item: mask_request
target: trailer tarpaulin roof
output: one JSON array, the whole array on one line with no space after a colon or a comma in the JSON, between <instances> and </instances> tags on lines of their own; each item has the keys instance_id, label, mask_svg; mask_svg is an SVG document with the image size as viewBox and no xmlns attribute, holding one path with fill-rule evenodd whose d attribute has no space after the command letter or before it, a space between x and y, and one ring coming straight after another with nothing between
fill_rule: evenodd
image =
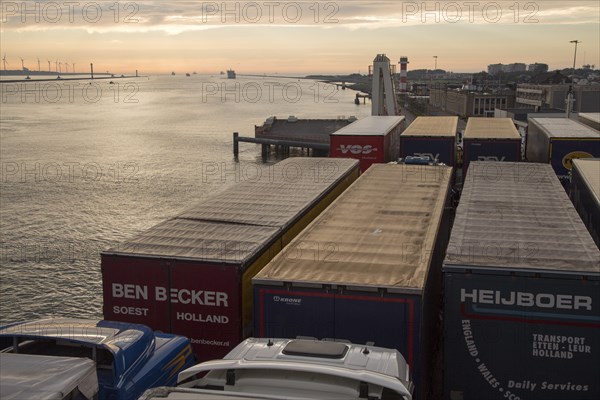
<instances>
[{"instance_id":1,"label":"trailer tarpaulin roof","mask_svg":"<svg viewBox=\"0 0 600 400\"><path fill-rule=\"evenodd\" d=\"M351 136L384 136L390 132L405 120L405 116L368 116L352 123L331 134L337 136L342 136L346 135Z\"/></svg>"},{"instance_id":2,"label":"trailer tarpaulin roof","mask_svg":"<svg viewBox=\"0 0 600 400\"><path fill-rule=\"evenodd\" d=\"M110 251L119 254L129 254L141 257L163 257L212 261L217 261L221 263L240 263L246 261L277 235L279 229L271 227L200 221L184 219L172 219L163 222L140 234L120 244Z\"/></svg>"},{"instance_id":3,"label":"trailer tarpaulin roof","mask_svg":"<svg viewBox=\"0 0 600 400\"><path fill-rule=\"evenodd\" d=\"M514 124L511 118L496 118L474 117L470 117L465 128L464 139L522 139Z\"/></svg>"},{"instance_id":4,"label":"trailer tarpaulin roof","mask_svg":"<svg viewBox=\"0 0 600 400\"><path fill-rule=\"evenodd\" d=\"M536 125L550 138L600 138L600 132L586 125L568 118L530 118L529 123Z\"/></svg>"},{"instance_id":5,"label":"trailer tarpaulin roof","mask_svg":"<svg viewBox=\"0 0 600 400\"><path fill-rule=\"evenodd\" d=\"M423 290L433 253L450 185L453 168L440 166L390 165L374 164L324 212L318 217L255 277L253 281L267 284L271 281L284 282L301 282L315 284L331 284L392 289L405 292L419 292Z\"/></svg>"},{"instance_id":6,"label":"trailer tarpaulin roof","mask_svg":"<svg viewBox=\"0 0 600 400\"><path fill-rule=\"evenodd\" d=\"M485 162L472 162L469 168L452 230L444 267L454 266L464 268L490 267L494 268L572 273L600 273L600 253L550 165L534 163Z\"/></svg>"},{"instance_id":7,"label":"trailer tarpaulin roof","mask_svg":"<svg viewBox=\"0 0 600 400\"><path fill-rule=\"evenodd\" d=\"M181 214L176 218L198 220L235 223L277 227L281 228L310 207L325 193L327 189L346 177L357 165L356 160L329 158L289 158L271 166L251 168L245 172L245 180L223 192L193 206Z\"/></svg>"},{"instance_id":8,"label":"trailer tarpaulin roof","mask_svg":"<svg viewBox=\"0 0 600 400\"><path fill-rule=\"evenodd\" d=\"M458 122L458 117L454 116L420 116L415 119L406 130L402 133L402 137L456 137Z\"/></svg>"},{"instance_id":9,"label":"trailer tarpaulin roof","mask_svg":"<svg viewBox=\"0 0 600 400\"><path fill-rule=\"evenodd\" d=\"M247 171L243 181L214 196L191 207L174 218L163 222L129 239L104 253L145 257L163 257L212 261L220 263L243 263L250 260L284 230L294 223L323 198L337 185L358 169L358 161L349 159L321 158L290 158L273 165L253 168Z\"/></svg>"}]
</instances>

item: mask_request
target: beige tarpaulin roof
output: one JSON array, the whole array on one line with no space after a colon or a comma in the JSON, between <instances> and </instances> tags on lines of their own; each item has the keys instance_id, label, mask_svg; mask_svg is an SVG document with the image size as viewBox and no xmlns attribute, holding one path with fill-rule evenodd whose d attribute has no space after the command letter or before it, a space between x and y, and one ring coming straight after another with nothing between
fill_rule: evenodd
<instances>
[{"instance_id":1,"label":"beige tarpaulin roof","mask_svg":"<svg viewBox=\"0 0 600 400\"><path fill-rule=\"evenodd\" d=\"M472 162L469 168L455 219L444 265L519 269L552 270L562 272L575 272L600 273L600 253L572 204L550 165L533 163L487 162Z\"/></svg>"},{"instance_id":2,"label":"beige tarpaulin roof","mask_svg":"<svg viewBox=\"0 0 600 400\"><path fill-rule=\"evenodd\" d=\"M464 137L466 139L522 139L514 124L511 118L496 118L474 117L469 117L465 130Z\"/></svg>"},{"instance_id":3,"label":"beige tarpaulin roof","mask_svg":"<svg viewBox=\"0 0 600 400\"><path fill-rule=\"evenodd\" d=\"M402 134L403 137L411 136L426 137L455 137L457 133L458 120L458 116L421 116L416 118Z\"/></svg>"},{"instance_id":4,"label":"beige tarpaulin roof","mask_svg":"<svg viewBox=\"0 0 600 400\"><path fill-rule=\"evenodd\" d=\"M427 274L450 183L452 168L448 167L375 164L324 212L299 235L255 277L254 282L276 281L380 287L419 291L423 288Z\"/></svg>"}]
</instances>

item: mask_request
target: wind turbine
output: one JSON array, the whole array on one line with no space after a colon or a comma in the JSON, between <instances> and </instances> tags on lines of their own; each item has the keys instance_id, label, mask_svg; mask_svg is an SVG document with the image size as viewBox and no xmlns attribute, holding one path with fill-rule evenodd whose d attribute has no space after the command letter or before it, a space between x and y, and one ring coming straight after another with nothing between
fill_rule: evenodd
<instances>
[{"instance_id":1,"label":"wind turbine","mask_svg":"<svg viewBox=\"0 0 600 400\"><path fill-rule=\"evenodd\" d=\"M65 64L66 73L68 73L68 64L66 61Z\"/></svg>"},{"instance_id":2,"label":"wind turbine","mask_svg":"<svg viewBox=\"0 0 600 400\"><path fill-rule=\"evenodd\" d=\"M59 71L58 70L58 62L56 59L55 64L55 70L58 74Z\"/></svg>"},{"instance_id":3,"label":"wind turbine","mask_svg":"<svg viewBox=\"0 0 600 400\"><path fill-rule=\"evenodd\" d=\"M76 63L73 62L72 65L72 73L75 73L75 67Z\"/></svg>"},{"instance_id":4,"label":"wind turbine","mask_svg":"<svg viewBox=\"0 0 600 400\"><path fill-rule=\"evenodd\" d=\"M6 70L7 63L6 58L6 53L5 53L3 58L2 59L4 65L4 69L6 72L7 68Z\"/></svg>"},{"instance_id":5,"label":"wind turbine","mask_svg":"<svg viewBox=\"0 0 600 400\"><path fill-rule=\"evenodd\" d=\"M63 72L62 71L62 62L60 62L58 63L59 67L59 73Z\"/></svg>"},{"instance_id":6,"label":"wind turbine","mask_svg":"<svg viewBox=\"0 0 600 400\"><path fill-rule=\"evenodd\" d=\"M20 58L22 63L22 71L26 70L25 69L24 64L24 59Z\"/></svg>"},{"instance_id":7,"label":"wind turbine","mask_svg":"<svg viewBox=\"0 0 600 400\"><path fill-rule=\"evenodd\" d=\"M40 60L38 56L37 60L38 64L38 71L41 72Z\"/></svg>"},{"instance_id":8,"label":"wind turbine","mask_svg":"<svg viewBox=\"0 0 600 400\"><path fill-rule=\"evenodd\" d=\"M48 62L48 72L51 72L51 62L50 60L46 61Z\"/></svg>"}]
</instances>

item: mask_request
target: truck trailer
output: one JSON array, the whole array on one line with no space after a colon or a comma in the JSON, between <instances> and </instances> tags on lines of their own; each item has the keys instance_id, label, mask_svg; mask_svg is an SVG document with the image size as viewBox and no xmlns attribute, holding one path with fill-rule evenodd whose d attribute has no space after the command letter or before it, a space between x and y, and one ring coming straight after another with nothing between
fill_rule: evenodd
<instances>
[{"instance_id":1,"label":"truck trailer","mask_svg":"<svg viewBox=\"0 0 600 400\"><path fill-rule=\"evenodd\" d=\"M600 394L600 253L570 201L550 165L533 163L474 162L470 164L443 265L444 285L444 400L512 399L531 400L598 399Z\"/></svg>"},{"instance_id":2,"label":"truck trailer","mask_svg":"<svg viewBox=\"0 0 600 400\"><path fill-rule=\"evenodd\" d=\"M526 154L528 161L551 164L560 179L566 181L572 168L572 159L591 157L600 157L600 132L591 127L567 118L530 118L528 128Z\"/></svg>"},{"instance_id":3,"label":"truck trailer","mask_svg":"<svg viewBox=\"0 0 600 400\"><path fill-rule=\"evenodd\" d=\"M469 164L473 161L521 161L521 155L522 139L511 118L494 118L472 117L468 119L463 138L463 163L462 174L463 180L466 175Z\"/></svg>"},{"instance_id":4,"label":"truck trailer","mask_svg":"<svg viewBox=\"0 0 600 400\"><path fill-rule=\"evenodd\" d=\"M600 112L595 112L597 113L578 113L579 121L582 123L593 128L593 129L600 130Z\"/></svg>"},{"instance_id":5,"label":"truck trailer","mask_svg":"<svg viewBox=\"0 0 600 400\"><path fill-rule=\"evenodd\" d=\"M130 239L115 248L102 253L103 309L105 317L114 320L142 323L160 331L182 334L190 338L196 357L201 361L222 357L252 332L252 301L251 278L278 252L359 176L358 162L354 160L319 158L289 158L274 165L265 167L250 180L245 180Z\"/></svg>"},{"instance_id":6,"label":"truck trailer","mask_svg":"<svg viewBox=\"0 0 600 400\"><path fill-rule=\"evenodd\" d=\"M397 349L406 359L413 373L417 398L425 398L425 392L433 389L428 383L435 380L433 370L439 335L438 317L441 310L441 264L449 234L449 196L453 168L446 166L391 164L375 164L322 214L300 234L253 279L255 316L255 335L265 338L275 337L294 338L301 336L347 340L359 344L371 342L378 346Z\"/></svg>"},{"instance_id":7,"label":"truck trailer","mask_svg":"<svg viewBox=\"0 0 600 400\"><path fill-rule=\"evenodd\" d=\"M456 158L456 140L458 121L458 117L454 116L421 116L416 118L404 132L400 135L400 157L405 158L409 156L418 157L429 157L432 161L436 160L450 166L454 166Z\"/></svg>"},{"instance_id":8,"label":"truck trailer","mask_svg":"<svg viewBox=\"0 0 600 400\"><path fill-rule=\"evenodd\" d=\"M401 116L369 116L354 122L338 130L330 135L330 156L336 158L350 158L359 159L361 172L366 171L373 163L386 163L398 160L399 154L399 138L405 127L405 117Z\"/></svg>"},{"instance_id":9,"label":"truck trailer","mask_svg":"<svg viewBox=\"0 0 600 400\"><path fill-rule=\"evenodd\" d=\"M581 218L588 229L597 246L600 248L600 159L585 158L583 159L575 159L572 163L573 166L572 171L570 193L570 197Z\"/></svg>"}]
</instances>

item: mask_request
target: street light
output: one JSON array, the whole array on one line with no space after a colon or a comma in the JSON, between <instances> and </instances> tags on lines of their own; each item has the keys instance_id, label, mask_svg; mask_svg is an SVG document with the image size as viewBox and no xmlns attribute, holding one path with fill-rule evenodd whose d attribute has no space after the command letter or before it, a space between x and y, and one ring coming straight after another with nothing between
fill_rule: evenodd
<instances>
[{"instance_id":1,"label":"street light","mask_svg":"<svg viewBox=\"0 0 600 400\"><path fill-rule=\"evenodd\" d=\"M575 43L574 60L573 65L573 69L574 71L576 67L576 63L577 47L578 43L581 43L581 41L577 40L573 40L569 42L571 43Z\"/></svg>"},{"instance_id":2,"label":"street light","mask_svg":"<svg viewBox=\"0 0 600 400\"><path fill-rule=\"evenodd\" d=\"M569 118L572 110L574 101L575 101L573 93L573 81L575 73L576 64L577 46L577 45L582 42L578 40L573 40L569 42L575 44L574 58L573 65L573 73L571 78L571 82L569 88L569 90L566 101L566 114L567 118Z\"/></svg>"}]
</instances>

